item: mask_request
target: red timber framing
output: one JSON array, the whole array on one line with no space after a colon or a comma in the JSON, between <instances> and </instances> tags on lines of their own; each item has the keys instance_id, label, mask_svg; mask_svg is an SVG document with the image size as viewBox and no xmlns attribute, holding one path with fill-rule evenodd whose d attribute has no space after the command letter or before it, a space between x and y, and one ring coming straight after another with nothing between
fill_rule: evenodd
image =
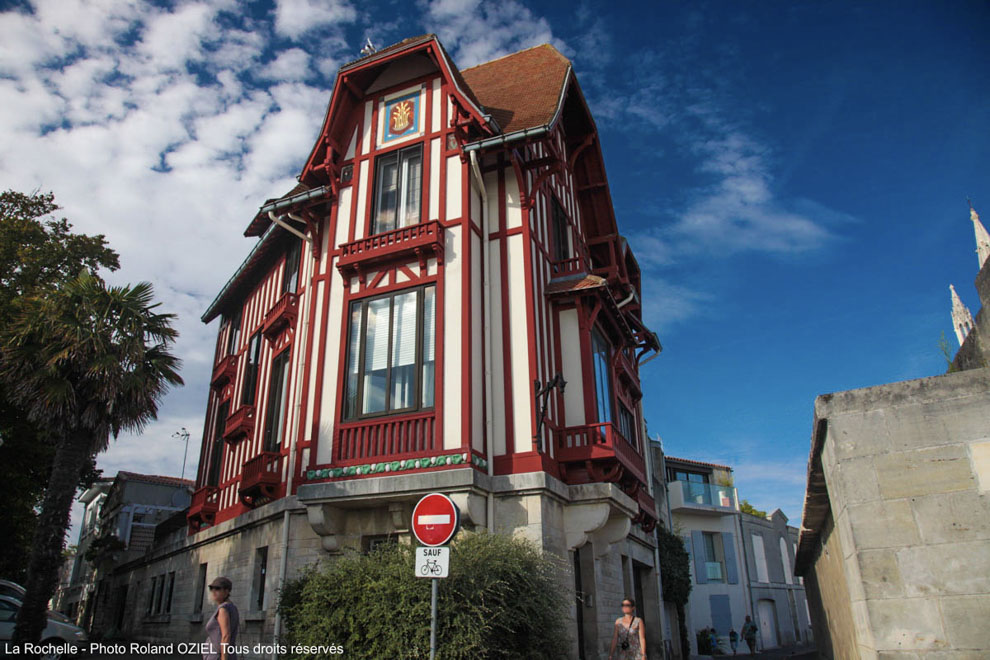
<instances>
[{"instance_id":1,"label":"red timber framing","mask_svg":"<svg viewBox=\"0 0 990 660\"><path fill-rule=\"evenodd\" d=\"M302 251L297 292L282 292L286 240L253 267L253 279L225 300L193 508L189 518L191 532L229 519L285 494L290 471L294 489L304 482L371 477L395 470L415 472L471 465L482 470L490 460L495 474L544 471L569 483L613 480L641 505L640 524L651 525L640 427L626 440L615 424L597 423L589 331L598 326L612 343L612 392L639 419L640 390L637 361L648 348L639 314L639 269L616 228L596 130L574 77L569 75L554 124L538 137L487 148L478 153L483 175L490 174L488 235L482 235L481 199L472 182L465 146L498 133L434 37L423 37L344 66L338 74L321 133L303 169L297 189L328 191L277 212L303 218L312 249ZM380 295L425 286L435 286L435 385L433 409L350 420L343 418L351 303ZM415 144L421 145L420 223L371 236L377 158ZM573 348L562 346L560 314L575 309L581 329L577 354L586 381L567 385L583 392L584 419L569 417L561 391L552 392L537 442L536 381L547 383L575 357ZM487 436L485 419L497 397L487 391L477 344L488 313L500 329L502 353L492 355L492 368L501 370L504 393L504 450L495 455L496 438ZM408 140L385 142L379 136L386 97L420 89L422 134ZM280 413L285 428L278 446L267 445L273 362L287 350L288 362ZM434 67L394 85L377 82L392 63L414 55ZM551 223L556 203L563 209L569 241L569 257L556 262ZM501 281L498 296L486 310L472 279L489 266ZM263 336L253 398L245 400L251 337ZM587 276L602 277L604 286L570 293L559 281ZM270 229L271 219L259 212L245 233L258 237ZM243 318L238 338L228 357L232 317ZM525 326L525 344L511 342L516 322ZM526 401L531 412L525 426L515 415ZM511 187L519 191L513 206L510 226L507 193ZM511 290L508 281L515 268L524 286ZM445 379L459 363L459 382L445 383ZM479 262L489 241L491 264ZM290 444L295 443L294 465L288 461Z\"/></svg>"}]
</instances>

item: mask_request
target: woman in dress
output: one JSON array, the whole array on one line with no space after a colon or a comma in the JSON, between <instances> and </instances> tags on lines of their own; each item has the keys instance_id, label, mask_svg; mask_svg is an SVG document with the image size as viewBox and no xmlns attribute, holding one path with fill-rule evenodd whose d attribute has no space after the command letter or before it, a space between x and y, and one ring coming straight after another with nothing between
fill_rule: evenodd
<instances>
[{"instance_id":1,"label":"woman in dress","mask_svg":"<svg viewBox=\"0 0 990 660\"><path fill-rule=\"evenodd\" d=\"M225 577L218 577L209 584L209 590L212 600L218 605L217 609L207 622L205 628L210 649L210 653L204 653L204 660L237 660L236 654L232 648L236 645L239 622L239 616L238 609L229 599L232 586L232 581Z\"/></svg>"},{"instance_id":2,"label":"woman in dress","mask_svg":"<svg viewBox=\"0 0 990 660\"><path fill-rule=\"evenodd\" d=\"M635 600L626 597L621 604L623 615L616 620L609 655L609 660L646 660L646 647L644 626L641 618L635 616Z\"/></svg>"}]
</instances>

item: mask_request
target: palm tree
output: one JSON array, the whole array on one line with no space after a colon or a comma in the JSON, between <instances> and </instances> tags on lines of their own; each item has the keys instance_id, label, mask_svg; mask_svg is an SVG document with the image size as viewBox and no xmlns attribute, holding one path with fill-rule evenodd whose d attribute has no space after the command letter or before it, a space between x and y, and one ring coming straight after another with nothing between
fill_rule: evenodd
<instances>
[{"instance_id":1,"label":"palm tree","mask_svg":"<svg viewBox=\"0 0 990 660\"><path fill-rule=\"evenodd\" d=\"M14 640L38 642L46 624L46 607L55 590L71 505L81 473L89 459L107 448L112 435L115 439L121 431L139 431L156 416L159 404L170 387L183 384L177 371L181 362L168 351L178 335L171 325L175 315L157 313L151 285L143 282L135 286L109 287L90 271L86 271L57 289L20 301L15 319L0 339L0 377L12 397L43 430L56 448L48 485L44 496L32 547L24 602L18 616Z\"/></svg>"}]
</instances>

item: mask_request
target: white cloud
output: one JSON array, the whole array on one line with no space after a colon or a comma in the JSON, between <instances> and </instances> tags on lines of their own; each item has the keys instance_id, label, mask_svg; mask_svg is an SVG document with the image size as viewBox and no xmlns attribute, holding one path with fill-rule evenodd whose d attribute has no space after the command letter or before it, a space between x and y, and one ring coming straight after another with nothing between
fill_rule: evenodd
<instances>
[{"instance_id":1,"label":"white cloud","mask_svg":"<svg viewBox=\"0 0 990 660\"><path fill-rule=\"evenodd\" d=\"M353 22L357 18L357 13L353 6L345 0L277 0L275 12L275 30L280 35L297 39L306 33L328 25L335 26Z\"/></svg>"},{"instance_id":2,"label":"white cloud","mask_svg":"<svg viewBox=\"0 0 990 660\"><path fill-rule=\"evenodd\" d=\"M0 101L5 113L0 128L0 174L4 188L52 190L77 232L103 233L121 256L122 270L107 277L115 283L150 280L165 311L176 313L180 337L173 351L184 360L182 374L187 384L166 396L160 415L140 436L121 437L98 460L108 475L120 469L170 474L181 471L182 447L169 436L182 425L192 434L187 475L195 474L216 328L201 324L199 316L252 245L240 235L261 201L290 187L317 135L331 92L318 84L306 85L289 75L291 64L304 61L304 51L272 52L271 33L244 19L218 18L228 3L182 1L169 10L138 2L39 2L34 13L0 12ZM346 56L332 45L346 42L334 27L324 24L327 39L321 39L320 54L326 62ZM274 61L269 71L279 82L271 87L250 86L263 55ZM341 4L335 17L345 19L351 14Z\"/></svg>"},{"instance_id":3,"label":"white cloud","mask_svg":"<svg viewBox=\"0 0 990 660\"><path fill-rule=\"evenodd\" d=\"M555 38L547 20L537 16L516 0L507 0L503 2L483 2L479 0L436 0L419 4L425 11L424 21L428 31L435 32L454 58L458 67L465 68L526 48L546 43L552 43L565 53L569 50L563 42Z\"/></svg>"},{"instance_id":4,"label":"white cloud","mask_svg":"<svg viewBox=\"0 0 990 660\"><path fill-rule=\"evenodd\" d=\"M311 76L313 72L310 65L310 58L307 52L299 48L293 48L283 52L263 69L262 74L265 78L272 80L295 81L301 81Z\"/></svg>"}]
</instances>

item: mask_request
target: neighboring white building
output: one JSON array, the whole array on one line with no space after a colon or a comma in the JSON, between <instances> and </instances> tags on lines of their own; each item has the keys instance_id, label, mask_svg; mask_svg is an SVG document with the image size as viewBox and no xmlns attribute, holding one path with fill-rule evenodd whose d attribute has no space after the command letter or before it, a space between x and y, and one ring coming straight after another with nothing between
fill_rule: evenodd
<instances>
[{"instance_id":1,"label":"neighboring white building","mask_svg":"<svg viewBox=\"0 0 990 660\"><path fill-rule=\"evenodd\" d=\"M748 589L748 575L744 561L737 492L732 483L732 469L727 466L666 456L665 460L668 502L673 530L682 536L691 557L692 590L686 611L688 635L693 653L698 653L696 635L700 629L715 627L723 649L728 649L728 635L731 628L740 631L746 615L753 615Z\"/></svg>"}]
</instances>

